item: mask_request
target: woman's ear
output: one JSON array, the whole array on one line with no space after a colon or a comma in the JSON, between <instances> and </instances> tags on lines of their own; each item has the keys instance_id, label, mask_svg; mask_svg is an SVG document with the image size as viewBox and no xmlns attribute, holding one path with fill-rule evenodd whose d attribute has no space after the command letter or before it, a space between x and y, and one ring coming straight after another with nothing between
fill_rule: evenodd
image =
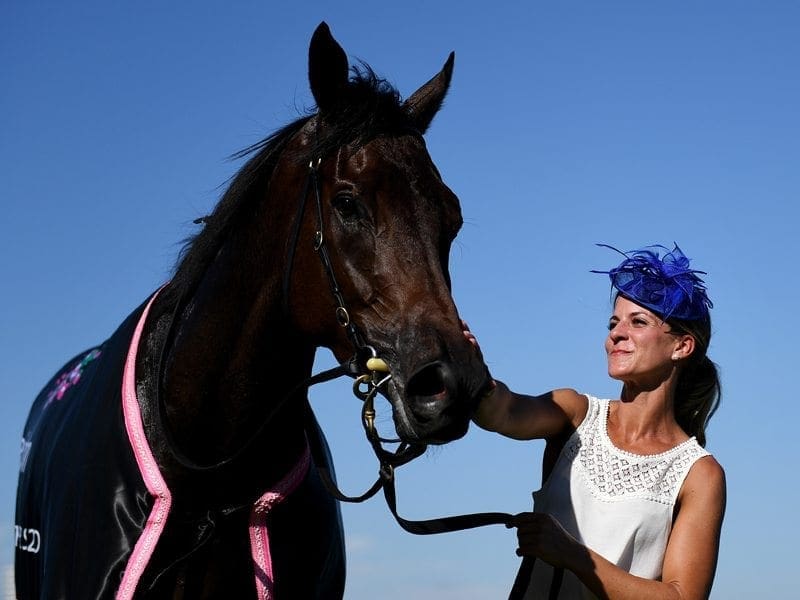
<instances>
[{"instance_id":1,"label":"woman's ear","mask_svg":"<svg viewBox=\"0 0 800 600\"><path fill-rule=\"evenodd\" d=\"M690 357L695 349L696 343L694 337L688 334L683 334L676 337L676 342L674 348L673 347L672 360L675 361L681 360Z\"/></svg>"}]
</instances>

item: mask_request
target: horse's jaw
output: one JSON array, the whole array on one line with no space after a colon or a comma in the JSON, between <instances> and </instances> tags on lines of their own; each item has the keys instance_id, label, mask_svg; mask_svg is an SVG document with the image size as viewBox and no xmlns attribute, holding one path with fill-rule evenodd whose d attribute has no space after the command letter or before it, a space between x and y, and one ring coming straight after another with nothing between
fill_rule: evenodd
<instances>
[{"instance_id":1,"label":"horse's jaw","mask_svg":"<svg viewBox=\"0 0 800 600\"><path fill-rule=\"evenodd\" d=\"M448 418L445 423L421 422L411 418L410 412L403 403L393 404L393 419L398 436L402 441L410 443L420 443L428 445L441 445L461 438L467 433L471 419L460 417Z\"/></svg>"}]
</instances>

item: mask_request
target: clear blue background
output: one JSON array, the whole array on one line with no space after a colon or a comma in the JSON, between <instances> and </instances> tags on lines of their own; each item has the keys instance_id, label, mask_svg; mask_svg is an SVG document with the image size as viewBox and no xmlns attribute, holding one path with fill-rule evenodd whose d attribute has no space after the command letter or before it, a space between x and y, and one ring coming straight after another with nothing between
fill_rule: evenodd
<instances>
[{"instance_id":1,"label":"clear blue background","mask_svg":"<svg viewBox=\"0 0 800 600\"><path fill-rule=\"evenodd\" d=\"M13 511L20 436L29 403L65 359L108 336L122 319L169 275L182 240L195 230L191 220L209 211L239 164L225 159L312 106L306 78L307 45L315 25L325 19L350 56L364 59L408 96L440 68L451 49L456 51L455 75L448 100L428 135L430 151L450 186L460 197L466 224L452 253L453 291L462 313L476 332L495 376L530 394L566 385L599 395L616 396L619 387L606 376L602 340L610 307L608 280L588 270L612 266L618 256L593 244L604 241L623 249L677 241L706 277L715 304L712 358L721 365L725 396L709 429L709 447L728 471L729 501L713 598L796 598L798 412L793 373L797 373L797 203L800 190L800 7L790 1L480 3L408 1L401 3L341 2L3 3L0 12L0 430L0 565L6 574L13 555ZM347 599L479 599L505 597L517 567L514 533L501 527L434 537L413 537L394 524L380 498L345 510L349 566ZM399 473L399 503L409 519L470 511L523 511L540 479L541 442L515 442L472 428L466 438L422 457ZM313 390L311 399L330 437L342 485L353 493L370 484L376 469L358 422L358 403L342 380ZM331 364L325 351L318 366Z\"/></svg>"}]
</instances>

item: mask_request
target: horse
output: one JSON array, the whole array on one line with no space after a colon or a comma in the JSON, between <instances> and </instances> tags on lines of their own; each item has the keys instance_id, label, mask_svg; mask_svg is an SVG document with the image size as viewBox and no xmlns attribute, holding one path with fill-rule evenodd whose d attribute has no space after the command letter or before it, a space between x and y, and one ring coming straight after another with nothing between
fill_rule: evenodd
<instances>
[{"instance_id":1,"label":"horse","mask_svg":"<svg viewBox=\"0 0 800 600\"><path fill-rule=\"evenodd\" d=\"M198 233L185 244L169 281L136 309L105 342L74 357L46 386L34 402L24 430L17 501L15 572L18 598L341 598L345 582L344 536L338 502L323 488L321 472L332 469L330 451L306 399L316 349L329 348L348 376L388 372L379 390L389 401L397 436L406 444L443 444L462 437L491 378L481 356L464 338L448 272L449 250L463 222L458 198L443 181L422 139L448 92L454 61L452 52L439 72L405 100L364 62L352 67L324 21L315 30L309 44L308 81L317 107L238 155L247 159Z\"/></svg>"}]
</instances>

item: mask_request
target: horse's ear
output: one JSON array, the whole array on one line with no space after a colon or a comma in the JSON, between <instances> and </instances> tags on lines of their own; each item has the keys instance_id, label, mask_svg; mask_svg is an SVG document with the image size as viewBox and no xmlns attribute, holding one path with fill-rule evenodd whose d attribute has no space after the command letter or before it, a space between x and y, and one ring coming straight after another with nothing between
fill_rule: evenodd
<instances>
[{"instance_id":1,"label":"horse's ear","mask_svg":"<svg viewBox=\"0 0 800 600\"><path fill-rule=\"evenodd\" d=\"M440 72L415 92L405 101L404 105L415 126L421 133L425 133L442 104L448 90L452 76L454 61L454 52L451 52L445 64Z\"/></svg>"},{"instance_id":2,"label":"horse's ear","mask_svg":"<svg viewBox=\"0 0 800 600\"><path fill-rule=\"evenodd\" d=\"M336 104L348 82L348 61L345 52L332 36L329 27L325 22L321 22L312 36L309 49L309 79L310 87L320 113L324 113Z\"/></svg>"}]
</instances>

